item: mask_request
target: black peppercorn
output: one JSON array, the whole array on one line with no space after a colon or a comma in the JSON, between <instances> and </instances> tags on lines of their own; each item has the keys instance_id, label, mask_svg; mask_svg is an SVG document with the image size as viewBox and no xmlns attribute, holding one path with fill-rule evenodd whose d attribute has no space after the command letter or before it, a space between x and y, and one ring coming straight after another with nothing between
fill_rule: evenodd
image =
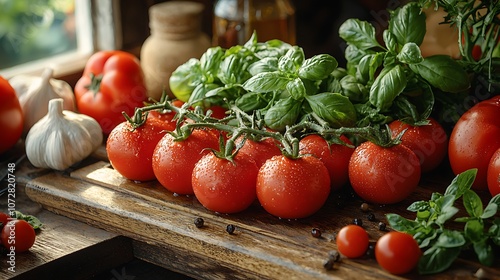
<instances>
[{"instance_id":1,"label":"black peppercorn","mask_svg":"<svg viewBox=\"0 0 500 280\"><path fill-rule=\"evenodd\" d=\"M235 230L235 226L231 224L229 224L228 226L227 224L226 230L229 234L233 234Z\"/></svg>"},{"instance_id":2,"label":"black peppercorn","mask_svg":"<svg viewBox=\"0 0 500 280\"><path fill-rule=\"evenodd\" d=\"M369 210L369 206L368 203L362 203L360 207L360 209L364 212L368 211Z\"/></svg>"},{"instance_id":3,"label":"black peppercorn","mask_svg":"<svg viewBox=\"0 0 500 280\"><path fill-rule=\"evenodd\" d=\"M194 221L195 226L198 228L200 228L204 226L204 222L203 218L199 217L197 217Z\"/></svg>"},{"instance_id":4,"label":"black peppercorn","mask_svg":"<svg viewBox=\"0 0 500 280\"><path fill-rule=\"evenodd\" d=\"M373 212L371 212L367 214L367 219L370 221L375 221L375 216Z\"/></svg>"},{"instance_id":5,"label":"black peppercorn","mask_svg":"<svg viewBox=\"0 0 500 280\"><path fill-rule=\"evenodd\" d=\"M362 219L357 218L356 217L353 221L354 224L360 226L364 225L363 224Z\"/></svg>"},{"instance_id":6,"label":"black peppercorn","mask_svg":"<svg viewBox=\"0 0 500 280\"><path fill-rule=\"evenodd\" d=\"M321 230L317 228L312 228L311 233L312 236L316 238L322 237L321 236Z\"/></svg>"},{"instance_id":7,"label":"black peppercorn","mask_svg":"<svg viewBox=\"0 0 500 280\"><path fill-rule=\"evenodd\" d=\"M385 231L386 229L386 224L382 222L379 222L378 226L380 231Z\"/></svg>"}]
</instances>

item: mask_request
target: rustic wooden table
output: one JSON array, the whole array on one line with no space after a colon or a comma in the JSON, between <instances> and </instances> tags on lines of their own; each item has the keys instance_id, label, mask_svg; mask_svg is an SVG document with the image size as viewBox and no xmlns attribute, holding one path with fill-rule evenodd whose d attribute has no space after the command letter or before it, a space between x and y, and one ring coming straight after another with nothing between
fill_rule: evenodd
<instances>
[{"instance_id":1,"label":"rustic wooden table","mask_svg":"<svg viewBox=\"0 0 500 280\"><path fill-rule=\"evenodd\" d=\"M491 278L500 279L500 260L496 260L494 267L482 267L471 257L465 256L454 263L452 267L444 273L423 277L413 273L401 276L394 276L383 271L373 258L343 259L330 270L323 267L330 251L337 249L333 237L340 228L358 218L363 219L363 226L368 230L372 243L384 233L378 229L378 221L384 221L384 214L390 212L413 216L404 209L414 200L427 200L433 191L443 191L453 176L446 168L423 178L418 192L399 204L390 206L371 206L371 212L375 215L376 221L366 220L367 213L360 209L361 201L348 194L333 194L323 209L310 218L295 220L278 219L266 213L257 203L242 213L231 215L221 215L205 210L193 196L177 196L169 192L156 182L137 183L124 179L107 162L105 152L101 149L92 158L65 172L46 171L20 175L25 181L25 193L31 202L25 204L37 208L27 211L50 221L40 233L34 248L24 256L19 255L16 270L27 275L34 275L42 262L52 266L71 261L81 265L78 269L90 273L107 269L134 257L198 279L400 279L477 279L476 273L479 269ZM322 238L315 238L310 233L312 228L321 228ZM194 220L199 217L204 219L204 226L200 228L195 227ZM229 234L225 229L230 223L236 227L234 234ZM0 278L9 276L4 261ZM23 161L21 168L31 170L29 162ZM69 267L68 274L77 269Z\"/></svg>"}]
</instances>

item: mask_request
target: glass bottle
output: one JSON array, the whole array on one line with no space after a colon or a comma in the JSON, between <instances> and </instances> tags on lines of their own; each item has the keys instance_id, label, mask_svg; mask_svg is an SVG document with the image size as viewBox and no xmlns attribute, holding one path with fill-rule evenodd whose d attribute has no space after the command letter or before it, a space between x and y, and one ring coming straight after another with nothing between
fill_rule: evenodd
<instances>
[{"instance_id":1,"label":"glass bottle","mask_svg":"<svg viewBox=\"0 0 500 280\"><path fill-rule=\"evenodd\" d=\"M289 0L218 0L214 5L214 16L212 44L227 48L236 45L243 45L251 36L255 29L258 41L263 42L273 39L278 39L293 45L296 43L295 17L295 10L292 4Z\"/></svg>"},{"instance_id":2,"label":"glass bottle","mask_svg":"<svg viewBox=\"0 0 500 280\"><path fill-rule=\"evenodd\" d=\"M199 58L211 45L210 37L201 30L202 13L205 7L202 3L191 1L168 1L151 6L149 10L149 23L151 34L143 43L140 54L141 66L143 70L148 91L148 95L156 100L159 100L164 90L172 97L172 95L169 85L169 79L172 73L177 67L186 62L191 58Z\"/></svg>"}]
</instances>

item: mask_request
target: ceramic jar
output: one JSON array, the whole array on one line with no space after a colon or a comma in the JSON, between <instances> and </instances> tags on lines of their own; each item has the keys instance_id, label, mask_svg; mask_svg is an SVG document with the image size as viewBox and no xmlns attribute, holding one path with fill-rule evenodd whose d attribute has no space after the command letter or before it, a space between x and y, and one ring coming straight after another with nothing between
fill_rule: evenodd
<instances>
[{"instance_id":1,"label":"ceramic jar","mask_svg":"<svg viewBox=\"0 0 500 280\"><path fill-rule=\"evenodd\" d=\"M149 96L156 100L159 100L164 90L172 97L173 96L169 87L169 79L172 73L177 67L186 62L191 58L199 58L211 45L210 37L201 31L201 27L202 13L205 7L202 3L187 1L168 1L151 6L149 10L150 28L150 35L143 43L140 54L141 64L144 74Z\"/></svg>"}]
</instances>

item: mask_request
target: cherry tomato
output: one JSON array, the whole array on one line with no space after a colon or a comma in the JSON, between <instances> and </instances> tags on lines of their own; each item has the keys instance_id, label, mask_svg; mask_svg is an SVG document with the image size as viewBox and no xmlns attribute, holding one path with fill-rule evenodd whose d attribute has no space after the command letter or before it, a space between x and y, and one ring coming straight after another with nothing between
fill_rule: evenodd
<instances>
[{"instance_id":1,"label":"cherry tomato","mask_svg":"<svg viewBox=\"0 0 500 280\"><path fill-rule=\"evenodd\" d=\"M354 150L354 148L339 144L331 143L330 145L322 136L313 134L305 137L300 140L299 144L300 154L311 154L319 158L325 165L329 172L332 190L340 190L348 181L348 167L350 158ZM341 140L348 144L352 144L350 140L346 137L342 135Z\"/></svg>"},{"instance_id":2,"label":"cherry tomato","mask_svg":"<svg viewBox=\"0 0 500 280\"><path fill-rule=\"evenodd\" d=\"M0 229L7 224L7 222L11 219L10 215L6 214L8 213L0 212L0 220L1 226L0 224Z\"/></svg>"},{"instance_id":3,"label":"cherry tomato","mask_svg":"<svg viewBox=\"0 0 500 280\"><path fill-rule=\"evenodd\" d=\"M487 172L487 182L489 191L492 196L494 196L500 193L500 147L493 155L490 161Z\"/></svg>"},{"instance_id":4,"label":"cherry tomato","mask_svg":"<svg viewBox=\"0 0 500 280\"><path fill-rule=\"evenodd\" d=\"M276 155L280 155L281 153L279 141L278 141L273 138L263 138L263 140L255 141L251 139L246 139L243 145L238 152L240 154L244 154L248 157L253 159L256 163L259 168L269 159ZM239 145L243 140L242 136L235 141L235 145Z\"/></svg>"},{"instance_id":5,"label":"cherry tomato","mask_svg":"<svg viewBox=\"0 0 500 280\"><path fill-rule=\"evenodd\" d=\"M438 167L446 156L448 145L448 137L443 127L433 118L429 118L429 125L414 126L404 123L399 120L395 120L389 124L389 128L391 129L393 137L399 135L402 131L406 129L406 131L402 137L402 144L411 149L416 154L420 161L422 173L429 172Z\"/></svg>"},{"instance_id":6,"label":"cherry tomato","mask_svg":"<svg viewBox=\"0 0 500 280\"><path fill-rule=\"evenodd\" d=\"M14 251L18 253L27 251L32 247L35 242L36 234L33 228L27 221L15 219L8 222L6 226L4 226L1 232L1 237L2 243L9 251L11 247L15 247Z\"/></svg>"},{"instance_id":7,"label":"cherry tomato","mask_svg":"<svg viewBox=\"0 0 500 280\"><path fill-rule=\"evenodd\" d=\"M242 211L249 207L256 199L256 183L258 168L254 160L243 154L238 154L233 158L232 162L226 159L217 157L214 153L208 153L201 158L195 165L192 174L192 185L194 193L199 202L206 208L215 212L228 214Z\"/></svg>"},{"instance_id":8,"label":"cherry tomato","mask_svg":"<svg viewBox=\"0 0 500 280\"><path fill-rule=\"evenodd\" d=\"M336 243L338 251L343 255L349 258L358 258L364 255L368 249L369 243L369 236L366 230L360 226L352 224L353 225L348 225L341 228L336 237Z\"/></svg>"},{"instance_id":9,"label":"cherry tomato","mask_svg":"<svg viewBox=\"0 0 500 280\"><path fill-rule=\"evenodd\" d=\"M464 113L456 123L450 135L448 153L451 168L456 175L472 168L477 168L477 176L471 188L478 190L488 190L487 179L487 171L492 155L500 146L500 96L496 96L480 102Z\"/></svg>"},{"instance_id":10,"label":"cherry tomato","mask_svg":"<svg viewBox=\"0 0 500 280\"><path fill-rule=\"evenodd\" d=\"M156 179L152 166L152 159L154 150L157 144L167 131L175 129L175 123L173 127L171 123L163 121L157 118L150 118L149 115L144 124L134 129L129 121L124 121L113 129L109 135L106 144L106 149L109 160L114 169L118 171L123 176L128 179L138 181L148 181Z\"/></svg>"},{"instance_id":11,"label":"cherry tomato","mask_svg":"<svg viewBox=\"0 0 500 280\"><path fill-rule=\"evenodd\" d=\"M277 217L294 219L307 217L315 213L323 206L327 199L330 192L330 181L328 171L324 164L318 158L306 155L295 159L289 158L283 155L279 155L273 157L265 162L260 169L257 178L257 197L263 208L269 213Z\"/></svg>"},{"instance_id":12,"label":"cherry tomato","mask_svg":"<svg viewBox=\"0 0 500 280\"><path fill-rule=\"evenodd\" d=\"M175 137L170 134L165 134L155 147L153 154L152 166L155 176L162 186L173 193L187 195L194 194L192 183L192 172L196 163L206 154L212 149L216 150L219 146L218 138L210 130L200 129L195 129L187 139L176 141Z\"/></svg>"},{"instance_id":13,"label":"cherry tomato","mask_svg":"<svg viewBox=\"0 0 500 280\"><path fill-rule=\"evenodd\" d=\"M22 109L15 91L14 89L7 80L0 76L0 131L2 131L2 139L0 142L0 154L1 154L13 147L18 141L20 139L23 132L24 119Z\"/></svg>"},{"instance_id":14,"label":"cherry tomato","mask_svg":"<svg viewBox=\"0 0 500 280\"><path fill-rule=\"evenodd\" d=\"M391 231L381 236L376 243L375 248L375 256L378 263L382 268L391 273L398 275L407 273L414 269L417 265L422 253L417 242L412 235L403 232Z\"/></svg>"},{"instance_id":15,"label":"cherry tomato","mask_svg":"<svg viewBox=\"0 0 500 280\"><path fill-rule=\"evenodd\" d=\"M211 117L219 119L224 119L222 118L226 117L226 113L228 109L227 109L222 106L217 105L213 105L208 108L211 112Z\"/></svg>"},{"instance_id":16,"label":"cherry tomato","mask_svg":"<svg viewBox=\"0 0 500 280\"><path fill-rule=\"evenodd\" d=\"M391 204L399 202L406 198L417 188L421 175L420 163L415 153L405 146L401 144L385 148L368 141L359 145L355 150L349 162L349 177L353 190L363 199L369 202L380 204Z\"/></svg>"},{"instance_id":17,"label":"cherry tomato","mask_svg":"<svg viewBox=\"0 0 500 280\"><path fill-rule=\"evenodd\" d=\"M135 108L143 106L148 97L143 74L139 61L133 54L122 51L112 50L114 51L100 51L92 55L87 62L82 76L77 82L75 86L75 95L77 107L79 112L90 116L97 120L101 127L105 135L109 134L111 130L124 120L122 112L126 112L129 116L133 115Z\"/></svg>"}]
</instances>

